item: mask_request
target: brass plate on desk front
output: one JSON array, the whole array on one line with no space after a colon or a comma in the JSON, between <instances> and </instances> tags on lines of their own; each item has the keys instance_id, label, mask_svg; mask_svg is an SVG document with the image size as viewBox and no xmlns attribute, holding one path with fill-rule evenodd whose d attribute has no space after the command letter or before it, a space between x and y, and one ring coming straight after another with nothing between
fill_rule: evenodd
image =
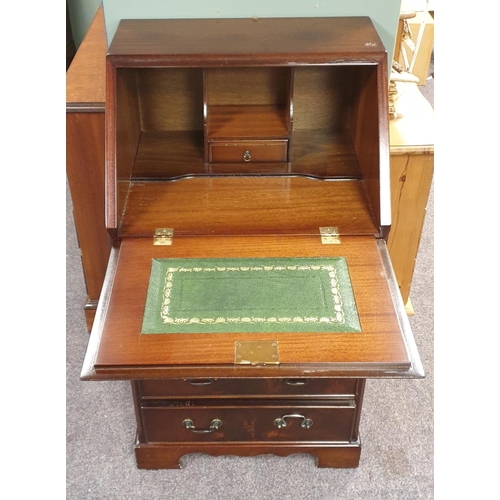
<instances>
[{"instance_id":1,"label":"brass plate on desk front","mask_svg":"<svg viewBox=\"0 0 500 500\"><path fill-rule=\"evenodd\" d=\"M278 341L235 341L235 364L250 365L275 365L279 364L279 360Z\"/></svg>"}]
</instances>

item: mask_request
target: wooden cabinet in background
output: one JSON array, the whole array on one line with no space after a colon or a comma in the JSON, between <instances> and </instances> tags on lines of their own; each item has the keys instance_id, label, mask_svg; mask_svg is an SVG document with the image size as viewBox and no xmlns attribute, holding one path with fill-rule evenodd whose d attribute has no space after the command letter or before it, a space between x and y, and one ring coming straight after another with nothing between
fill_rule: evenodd
<instances>
[{"instance_id":1,"label":"wooden cabinet in background","mask_svg":"<svg viewBox=\"0 0 500 500\"><path fill-rule=\"evenodd\" d=\"M87 299L84 306L88 329L90 330L101 291L111 246L104 222L104 180L105 126L104 120L105 104L105 55L107 50L102 9L100 7L66 74L66 156L67 178L72 200L75 226L81 252L83 269L87 290Z\"/></svg>"},{"instance_id":2,"label":"wooden cabinet in background","mask_svg":"<svg viewBox=\"0 0 500 500\"><path fill-rule=\"evenodd\" d=\"M433 178L434 166L433 109L414 83L396 82L398 93L396 97L396 117L389 122L390 138L392 218L392 225L388 240L388 248L402 297L408 311L412 313L410 294L412 279L425 217L427 204Z\"/></svg>"}]
</instances>

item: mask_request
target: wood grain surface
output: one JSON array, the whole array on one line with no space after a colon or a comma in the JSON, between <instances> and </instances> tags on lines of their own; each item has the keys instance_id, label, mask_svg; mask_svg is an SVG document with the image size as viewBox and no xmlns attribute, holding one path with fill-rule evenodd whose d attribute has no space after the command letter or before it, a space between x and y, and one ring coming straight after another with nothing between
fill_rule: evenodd
<instances>
[{"instance_id":1,"label":"wood grain surface","mask_svg":"<svg viewBox=\"0 0 500 500\"><path fill-rule=\"evenodd\" d=\"M413 154L391 155L391 193L393 202L392 207L392 225L388 240L388 248L391 255L391 259L394 270L398 279L398 283L403 300L406 304L409 298L415 262L419 246L434 169L434 154Z\"/></svg>"},{"instance_id":2,"label":"wood grain surface","mask_svg":"<svg viewBox=\"0 0 500 500\"><path fill-rule=\"evenodd\" d=\"M179 176L202 174L206 174L207 170L204 160L204 139L202 130L195 130L187 131L180 130L176 131L142 131L132 173L133 178L153 179L172 178Z\"/></svg>"},{"instance_id":3,"label":"wood grain surface","mask_svg":"<svg viewBox=\"0 0 500 500\"><path fill-rule=\"evenodd\" d=\"M176 378L190 371L195 376L210 373L214 376L253 376L252 367L234 367L234 342L238 340L278 340L280 348L280 367L253 367L262 376L289 376L289 372L301 377L306 373L319 374L328 372L342 374L342 370L352 370L353 375L363 373L367 376L385 370L396 372L407 369L410 363L399 325L375 238L369 236L344 237L341 245L322 245L318 237L245 237L177 238L171 247L153 246L152 241L146 238L124 239L121 245L116 274L112 282L112 291L103 324L95 326L92 343L96 348L95 367L98 377L113 378L115 372L126 378L154 377L175 367ZM363 333L335 334L314 333L232 334L180 334L140 335L152 258L183 257L281 257L327 256L346 256Z\"/></svg>"},{"instance_id":4,"label":"wood grain surface","mask_svg":"<svg viewBox=\"0 0 500 500\"><path fill-rule=\"evenodd\" d=\"M206 99L207 105L240 105L244 103L248 105L283 105L287 103L292 68L286 67L256 67L242 68L225 67L221 68L208 68L204 70L204 83L206 87Z\"/></svg>"},{"instance_id":5,"label":"wood grain surface","mask_svg":"<svg viewBox=\"0 0 500 500\"><path fill-rule=\"evenodd\" d=\"M207 134L209 140L216 139L247 138L287 138L289 133L289 126L286 113L286 108L273 105L241 105L225 106L217 105L208 107Z\"/></svg>"},{"instance_id":6,"label":"wood grain surface","mask_svg":"<svg viewBox=\"0 0 500 500\"><path fill-rule=\"evenodd\" d=\"M337 226L341 234L376 234L378 230L373 219L362 181L325 181L296 177L222 177L218 178L194 178L168 182L133 182L128 195L126 211L121 222L120 233L123 237L138 236L152 236L156 228L166 227L173 228L177 235L221 235L236 234L245 235L286 234L318 234L319 227Z\"/></svg>"},{"instance_id":7,"label":"wood grain surface","mask_svg":"<svg viewBox=\"0 0 500 500\"><path fill-rule=\"evenodd\" d=\"M378 61L385 49L369 17L334 18L315 18L204 19L150 20L122 20L111 43L109 52L119 64L136 56L139 63L149 65L154 61L177 61L179 65L193 67L205 61L206 66L217 65L247 65L258 60L262 63L276 62L293 64L344 61L349 57L349 63L360 61ZM237 61L233 60L232 55L237 55Z\"/></svg>"},{"instance_id":8,"label":"wood grain surface","mask_svg":"<svg viewBox=\"0 0 500 500\"><path fill-rule=\"evenodd\" d=\"M320 177L360 179L362 176L359 163L349 131L334 132L328 129L313 129L309 130L294 130L291 152L291 172L298 174L307 174Z\"/></svg>"},{"instance_id":9,"label":"wood grain surface","mask_svg":"<svg viewBox=\"0 0 500 500\"><path fill-rule=\"evenodd\" d=\"M296 453L308 453L314 456L318 467L337 468L354 468L359 465L361 450L361 443L346 444L328 443L298 443L294 444L263 442L259 443L239 443L235 444L227 443L171 443L137 444L135 450L138 469L181 469L181 457L190 453L204 453L213 456L231 455L244 456L254 456L266 454L271 454L284 457Z\"/></svg>"},{"instance_id":10,"label":"wood grain surface","mask_svg":"<svg viewBox=\"0 0 500 500\"><path fill-rule=\"evenodd\" d=\"M205 397L232 398L266 398L287 397L328 398L343 399L356 397L358 383L357 379L319 378L306 378L291 378L227 379L180 379L158 380L146 380L138 381L138 391L142 400L163 399L178 397L201 398Z\"/></svg>"},{"instance_id":11,"label":"wood grain surface","mask_svg":"<svg viewBox=\"0 0 500 500\"><path fill-rule=\"evenodd\" d=\"M203 131L203 70L199 68L150 68L134 71L137 79L137 90L141 119L141 131Z\"/></svg>"},{"instance_id":12,"label":"wood grain surface","mask_svg":"<svg viewBox=\"0 0 500 500\"><path fill-rule=\"evenodd\" d=\"M213 399L190 401L188 407L182 405L174 406L176 402L171 400L157 401L158 406L143 404L142 413L145 437L146 442L245 442L269 441L273 442L308 441L332 441L351 442L352 421L356 411L354 400L347 400L335 402L328 402L301 400L234 400L228 401ZM300 413L314 422L310 429L301 428L298 421L288 421L286 428L280 429L273 424L275 419L290 413ZM212 420L217 419L222 420L222 426L218 431L200 436L182 426L183 419L191 419L198 429L208 429Z\"/></svg>"},{"instance_id":13,"label":"wood grain surface","mask_svg":"<svg viewBox=\"0 0 500 500\"><path fill-rule=\"evenodd\" d=\"M104 198L104 118L102 113L66 113L66 171L72 197L74 218L78 236L78 240L82 253L82 262L86 280L87 292L90 300L98 300L103 282L110 250L110 242L104 226L105 203ZM90 144L94 147L86 147Z\"/></svg>"}]
</instances>

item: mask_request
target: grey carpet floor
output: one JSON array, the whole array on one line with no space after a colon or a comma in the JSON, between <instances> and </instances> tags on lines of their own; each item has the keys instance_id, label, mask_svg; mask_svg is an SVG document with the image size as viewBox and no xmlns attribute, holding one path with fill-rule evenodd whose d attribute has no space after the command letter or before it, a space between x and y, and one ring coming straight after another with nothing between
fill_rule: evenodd
<instances>
[{"instance_id":1,"label":"grey carpet floor","mask_svg":"<svg viewBox=\"0 0 500 500\"><path fill-rule=\"evenodd\" d=\"M85 286L72 216L71 198L67 193L67 321L66 482L67 500L171 499L182 500L214 499L298 499L309 500L332 499L398 499L432 499L434 486L434 388L433 384L434 282L434 192L432 188L410 294L415 313L410 322L426 373L424 380L368 380L361 424L362 452L360 466L354 470L317 469L310 455L295 455L285 458L266 455L253 458L228 457L211 457L199 454L188 455L182 460L183 470L144 471L136 468L133 450L135 422L129 382L81 382L79 376L89 337L86 327L83 309ZM432 82L422 90L433 105Z\"/></svg>"}]
</instances>

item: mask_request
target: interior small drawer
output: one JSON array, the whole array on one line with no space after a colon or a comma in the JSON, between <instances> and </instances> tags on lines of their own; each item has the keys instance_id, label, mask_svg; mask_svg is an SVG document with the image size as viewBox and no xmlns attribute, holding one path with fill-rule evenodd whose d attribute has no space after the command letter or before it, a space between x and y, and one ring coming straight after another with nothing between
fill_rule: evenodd
<instances>
[{"instance_id":1,"label":"interior small drawer","mask_svg":"<svg viewBox=\"0 0 500 500\"><path fill-rule=\"evenodd\" d=\"M330 441L350 442L356 413L356 406L354 400L338 401L333 404L305 404L301 402L294 405L292 401L281 404L256 403L255 406L224 401L163 401L162 405L142 407L141 411L145 438L147 442L238 441Z\"/></svg>"},{"instance_id":2,"label":"interior small drawer","mask_svg":"<svg viewBox=\"0 0 500 500\"><path fill-rule=\"evenodd\" d=\"M254 163L283 162L287 162L287 140L253 140L251 141L211 142L209 148L209 161L212 163Z\"/></svg>"},{"instance_id":3,"label":"interior small drawer","mask_svg":"<svg viewBox=\"0 0 500 500\"><path fill-rule=\"evenodd\" d=\"M315 378L287 378L259 379L231 378L227 379L201 378L199 379L159 379L143 380L138 382L140 395L144 399L153 398L168 398L186 396L190 397L195 396L222 396L226 397L257 396L265 397L288 396L316 396L355 397L356 391L357 379Z\"/></svg>"}]
</instances>

